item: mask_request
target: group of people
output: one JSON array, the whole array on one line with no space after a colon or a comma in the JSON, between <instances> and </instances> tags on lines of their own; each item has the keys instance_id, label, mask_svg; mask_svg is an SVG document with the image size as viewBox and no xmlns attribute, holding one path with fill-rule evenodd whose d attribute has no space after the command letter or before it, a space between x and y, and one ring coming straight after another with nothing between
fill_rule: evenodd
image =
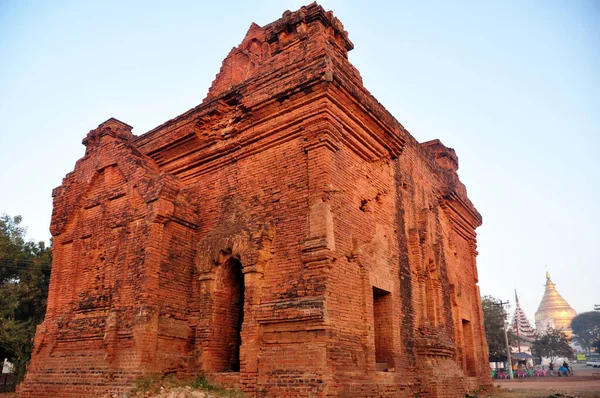
<instances>
[{"instance_id":1,"label":"group of people","mask_svg":"<svg viewBox=\"0 0 600 398\"><path fill-rule=\"evenodd\" d=\"M569 365L567 361L564 361L562 365L558 369L558 376L568 376L573 374L573 370L572 369ZM550 375L554 375L554 373L555 365L551 362L549 365L549 373Z\"/></svg>"}]
</instances>

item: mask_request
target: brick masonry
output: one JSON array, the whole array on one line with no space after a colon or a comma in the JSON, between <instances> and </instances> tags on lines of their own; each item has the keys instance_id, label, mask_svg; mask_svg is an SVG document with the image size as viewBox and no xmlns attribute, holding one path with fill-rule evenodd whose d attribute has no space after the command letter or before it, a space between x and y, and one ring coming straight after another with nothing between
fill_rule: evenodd
<instances>
[{"instance_id":1,"label":"brick masonry","mask_svg":"<svg viewBox=\"0 0 600 398\"><path fill-rule=\"evenodd\" d=\"M252 396L289 397L357 396L454 397L491 384L477 280L475 230L482 222L457 175L458 160L454 151L436 140L419 144L363 86L359 72L346 59L353 45L339 20L314 3L261 28L253 23L242 43L228 55L205 100L199 106L140 136L133 136L131 127L113 118L101 124L82 141L87 151L55 191L51 228L54 258L46 318L37 330L33 357L19 392L22 397L79 397L130 392L132 379L148 373L205 374L214 381L238 385Z\"/></svg>"}]
</instances>

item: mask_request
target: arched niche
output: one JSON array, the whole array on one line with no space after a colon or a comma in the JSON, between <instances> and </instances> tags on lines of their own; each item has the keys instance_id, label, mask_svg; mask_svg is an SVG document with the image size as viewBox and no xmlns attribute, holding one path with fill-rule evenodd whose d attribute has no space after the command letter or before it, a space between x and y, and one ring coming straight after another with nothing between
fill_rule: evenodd
<instances>
[{"instance_id":1,"label":"arched niche","mask_svg":"<svg viewBox=\"0 0 600 398\"><path fill-rule=\"evenodd\" d=\"M244 276L240 259L231 255L231 249L219 253L219 261L213 298L213 314L212 319L214 331L214 339L213 343L216 349L214 358L213 369L217 371L240 371L240 363L241 332L244 319L244 305L245 291Z\"/></svg>"}]
</instances>

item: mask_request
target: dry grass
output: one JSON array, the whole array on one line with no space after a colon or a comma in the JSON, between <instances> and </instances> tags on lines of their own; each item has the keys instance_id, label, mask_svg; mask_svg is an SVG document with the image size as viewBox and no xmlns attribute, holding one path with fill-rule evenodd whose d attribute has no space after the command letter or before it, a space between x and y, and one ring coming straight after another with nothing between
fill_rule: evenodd
<instances>
[{"instance_id":1,"label":"dry grass","mask_svg":"<svg viewBox=\"0 0 600 398\"><path fill-rule=\"evenodd\" d=\"M207 398L244 398L245 396L240 390L234 389L226 389L222 387L213 385L206 380L203 375L199 375L193 378L183 379L179 379L174 375L165 376L157 375L148 375L150 376L134 380L135 387L131 396L136 398L157 397L167 397L176 391L181 397L188 396L193 397L198 396L197 392L201 392L205 394Z\"/></svg>"}]
</instances>

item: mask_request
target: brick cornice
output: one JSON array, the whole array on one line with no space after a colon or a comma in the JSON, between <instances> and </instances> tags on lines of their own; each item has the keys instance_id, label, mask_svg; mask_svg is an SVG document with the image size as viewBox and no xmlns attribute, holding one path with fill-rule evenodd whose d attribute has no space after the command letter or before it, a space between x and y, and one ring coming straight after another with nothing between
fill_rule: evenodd
<instances>
[{"instance_id":1,"label":"brick cornice","mask_svg":"<svg viewBox=\"0 0 600 398\"><path fill-rule=\"evenodd\" d=\"M354 109L345 106L335 99L335 94L329 91L325 91L305 99L296 107L297 113L296 117L288 110L284 110L271 117L262 119L243 127L229 139L206 143L199 138L197 132L191 131L184 137L148 154L160 165L163 171L176 175L184 181L213 171L229 163L243 159L302 136L306 139L305 149L320 145L326 145L332 150L337 150L342 143L365 160L374 161L383 158L393 158L400 154L404 142L399 135L394 135L389 131L380 130L375 133L381 126L369 127L355 115ZM213 108L216 121L220 117L226 117L223 109ZM170 149L174 154L170 160L164 153ZM187 146L186 151L178 152L174 148Z\"/></svg>"},{"instance_id":2,"label":"brick cornice","mask_svg":"<svg viewBox=\"0 0 600 398\"><path fill-rule=\"evenodd\" d=\"M466 240L475 241L476 237L475 229L482 225L482 218L476 210L457 194L453 192L442 197L440 201L440 205L451 222L454 231Z\"/></svg>"},{"instance_id":3,"label":"brick cornice","mask_svg":"<svg viewBox=\"0 0 600 398\"><path fill-rule=\"evenodd\" d=\"M263 303L257 306L255 316L257 322L261 325L303 321L323 321L325 314L325 299L322 297L309 297L291 300L286 300Z\"/></svg>"},{"instance_id":4,"label":"brick cornice","mask_svg":"<svg viewBox=\"0 0 600 398\"><path fill-rule=\"evenodd\" d=\"M352 73L353 67L349 64L350 70L344 69L337 58L322 52L320 57L299 69L283 74L281 70L276 73L268 73L244 84L173 119L135 139L135 145L157 163L163 170L180 176L185 180L191 175L200 175L220 167L211 159L236 152L236 159L254 154L298 136L299 131L283 131L298 126L305 126L308 120L317 116L322 109L314 109L314 103L319 103L329 111L331 119L344 126L344 131L338 138L365 160L372 161L387 157L394 158L400 155L404 147L406 131L362 85L359 78ZM244 148L262 140L259 150ZM251 89L256 93L249 99L245 93ZM329 141L333 148L337 146L335 139ZM232 120L229 125L224 120ZM192 172L195 167L199 173ZM174 166L179 161L180 167ZM290 105L281 107L282 103Z\"/></svg>"}]
</instances>

